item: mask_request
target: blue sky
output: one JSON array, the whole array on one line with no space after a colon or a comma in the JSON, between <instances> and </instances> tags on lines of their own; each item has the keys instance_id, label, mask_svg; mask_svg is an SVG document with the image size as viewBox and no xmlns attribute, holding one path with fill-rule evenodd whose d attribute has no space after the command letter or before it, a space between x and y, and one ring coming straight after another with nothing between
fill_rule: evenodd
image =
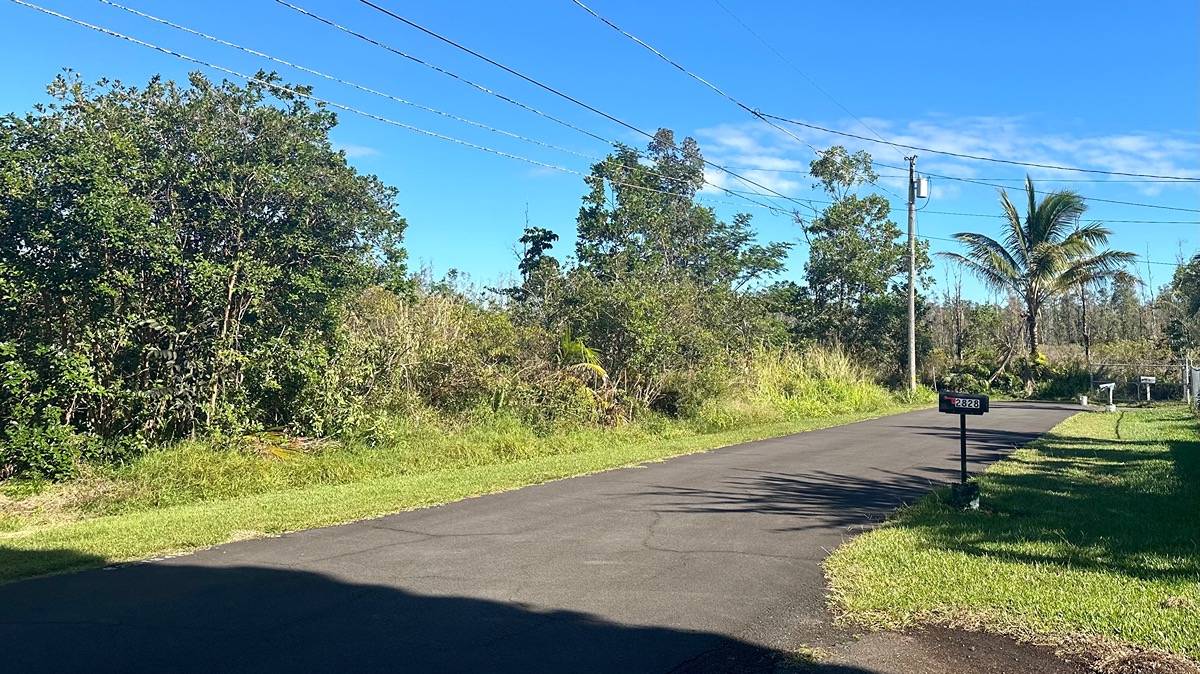
<instances>
[{"instance_id":1,"label":"blue sky","mask_svg":"<svg viewBox=\"0 0 1200 674\"><path fill-rule=\"evenodd\" d=\"M870 136L860 121L890 140L961 152L1118 171L1200 177L1200 6L1193 0L1169 0L1153 3L1063 1L1046 3L722 2L826 92L827 96L730 18L714 0L655 2L593 0L593 8L757 109ZM535 0L517 3L377 1L393 10L645 129L665 127L698 138L705 155L787 195L819 197L801 172L813 157L809 147L770 128L600 23L567 0ZM526 220L563 234L566 253L583 189L581 177L489 154L343 112L333 137L357 167L399 188L411 259L438 275L456 267L484 286L498 283L515 269L515 242ZM309 19L271 0L123 1L127 6L406 99L595 157L605 154L605 145ZM1 110L23 112L45 97L44 86L66 66L90 80L106 77L141 84L154 73L178 79L197 66L0 0ZM46 7L243 72L276 68L290 81L314 84L317 95L412 125L584 173L588 159L485 131L255 58L91 0L31 0ZM640 145L637 135L350 0L291 0L313 11L600 135ZM942 238L963 230L996 232L998 220L935 212L998 214L996 189L934 178L932 200L918 220L921 234ZM1200 224L1113 224L1113 245L1165 263L1200 250ZM1200 186L1113 181L1043 185L1072 188L1089 197L1200 210ZM790 220L713 190L705 197L724 218L746 209L764 240L796 240L800 233ZM947 175L1006 180L1023 178L1024 169L919 153L918 169ZM1091 202L1089 220L1199 220L1200 213ZM796 134L819 148L837 142L868 150L882 163L901 165L903 151L796 128ZM1033 170L1034 179L1103 179L1096 175ZM1173 272L1167 265L1138 266L1158 286ZM806 250L797 245L787 276L799 278ZM902 195L902 179L885 176L880 185ZM970 280L965 289L979 300L988 295ZM711 182L741 189L726 177L713 173ZM949 270L939 262L934 275L942 285ZM954 247L935 240L934 251Z\"/></svg>"}]
</instances>

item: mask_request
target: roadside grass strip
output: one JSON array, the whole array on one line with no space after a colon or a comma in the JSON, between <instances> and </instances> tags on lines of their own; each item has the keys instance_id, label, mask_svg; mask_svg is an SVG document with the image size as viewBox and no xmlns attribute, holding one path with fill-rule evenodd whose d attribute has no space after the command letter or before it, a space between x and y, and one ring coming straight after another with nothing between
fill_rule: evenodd
<instances>
[{"instance_id":1,"label":"roadside grass strip","mask_svg":"<svg viewBox=\"0 0 1200 674\"><path fill-rule=\"evenodd\" d=\"M939 490L900 512L881 527L842 546L826 562L833 604L851 622L882 628L905 628L921 623L952 623L1026 635L1083 636L1165 650L1200 660L1200 424L1182 405L1109 413L1083 413L1066 420L1046 436L991 467L979 479L982 505L978 511L960 511L947 504L948 490Z\"/></svg>"},{"instance_id":2,"label":"roadside grass strip","mask_svg":"<svg viewBox=\"0 0 1200 674\"><path fill-rule=\"evenodd\" d=\"M914 407L892 406L871 411L759 425L709 433L685 432L674 426L655 432L594 432L554 446L553 437L527 448L540 454L459 467L431 469L332 484L308 485L232 497L199 500L191 493L185 502L169 505L138 504L136 508L106 514L56 513L51 518L42 513L0 518L0 582L185 552L231 541L356 521L563 478L656 461L745 442L845 424L909 410Z\"/></svg>"}]
</instances>

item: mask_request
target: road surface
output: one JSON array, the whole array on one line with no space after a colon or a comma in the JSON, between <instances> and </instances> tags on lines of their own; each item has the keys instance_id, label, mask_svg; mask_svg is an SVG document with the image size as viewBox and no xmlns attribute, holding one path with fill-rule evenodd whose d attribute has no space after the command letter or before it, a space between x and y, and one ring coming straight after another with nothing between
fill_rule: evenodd
<instances>
[{"instance_id":1,"label":"road surface","mask_svg":"<svg viewBox=\"0 0 1200 674\"><path fill-rule=\"evenodd\" d=\"M957 417L922 411L681 457L665 462L559 481L358 523L226 545L179 558L19 582L0 587L0 672L173 672L375 671L574 672L767 671L780 653L830 638L820 562L829 551L897 506L958 475ZM1052 427L1079 408L1061 405L1000 402L987 416L968 419L973 472Z\"/></svg>"}]
</instances>

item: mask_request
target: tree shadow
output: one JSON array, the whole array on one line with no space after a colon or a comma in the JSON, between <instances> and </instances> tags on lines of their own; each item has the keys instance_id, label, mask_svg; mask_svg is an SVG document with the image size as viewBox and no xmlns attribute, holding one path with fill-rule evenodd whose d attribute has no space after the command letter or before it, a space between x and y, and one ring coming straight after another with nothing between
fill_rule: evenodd
<instances>
[{"instance_id":1,"label":"tree shadow","mask_svg":"<svg viewBox=\"0 0 1200 674\"><path fill-rule=\"evenodd\" d=\"M1096 440L1052 434L1042 436L1039 461L1008 455L1011 449L1039 436L1035 434L985 429L968 429L969 457L976 466L1006 457L1021 470L986 473L982 478L983 504L981 511L964 512L950 505L949 491L938 487L957 480L957 467L924 468L906 473L876 470L869 476L822 471L795 473L745 471L712 489L659 485L640 493L661 498L652 508L666 512L693 513L749 512L781 516L778 532L874 526L900 506L913 503L933 490L930 500L901 514L904 525L920 528L938 547L1009 560L1119 573L1150 580L1200 579L1200 440L1172 441L1167 452L1149 448L1163 443L1144 440ZM913 426L914 432L936 437L957 436L957 431ZM1183 411L1181 419L1167 425L1196 423ZM1173 478L1164 479L1164 463L1172 466Z\"/></svg>"},{"instance_id":2,"label":"tree shadow","mask_svg":"<svg viewBox=\"0 0 1200 674\"><path fill-rule=\"evenodd\" d=\"M73 550L57 549L33 551L9 548L0 545L0 589L7 578L25 578L50 573L64 573L103 566L108 561L101 557Z\"/></svg>"},{"instance_id":3,"label":"tree shadow","mask_svg":"<svg viewBox=\"0 0 1200 674\"><path fill-rule=\"evenodd\" d=\"M654 626L618 624L591 614L474 597L421 595L396 587L351 583L333 576L274 566L201 566L185 564L182 559L42 578L0 586L0 669L15 672L279 672L290 671L535 672L822 672L830 674L871 674L868 669L797 662L791 654L717 633ZM80 565L98 560L69 551L56 551L60 556L76 556ZM5 558L48 554L8 551Z\"/></svg>"},{"instance_id":4,"label":"tree shadow","mask_svg":"<svg viewBox=\"0 0 1200 674\"><path fill-rule=\"evenodd\" d=\"M953 452L947 452L947 461L941 467L919 466L903 472L875 468L870 474L817 471L790 473L741 470L737 476L724 480L717 489L661 485L642 491L638 495L661 497L652 509L663 512L696 513L748 512L786 517L787 524L776 531L798 531L826 529L832 526L844 528L876 524L899 507L913 502L932 491L960 478L956 446ZM968 428L968 451L969 471L978 470L1009 455L1013 449L1040 437L1040 433L981 428ZM958 440L959 429L934 428L922 425L899 425L906 433Z\"/></svg>"},{"instance_id":5,"label":"tree shadow","mask_svg":"<svg viewBox=\"0 0 1200 674\"><path fill-rule=\"evenodd\" d=\"M1200 440L1167 441L1168 451L1140 449L1165 442L1116 440L1104 441L1049 435L1039 447L1040 460L1009 459L1018 463L1019 470L988 473L982 480L984 510L977 513L964 513L933 504L904 513L904 525L921 528L939 547L1014 561L1118 573L1146 580L1200 580Z\"/></svg>"},{"instance_id":6,"label":"tree shadow","mask_svg":"<svg viewBox=\"0 0 1200 674\"><path fill-rule=\"evenodd\" d=\"M722 481L720 488L713 489L658 485L639 494L662 498L652 506L655 511L683 513L713 513L746 512L782 516L789 523L776 531L798 531L867 525L878 521L898 507L916 500L938 486L957 478L957 469L926 469L917 475L876 469L879 478L822 471L795 473L740 471L742 475Z\"/></svg>"}]
</instances>

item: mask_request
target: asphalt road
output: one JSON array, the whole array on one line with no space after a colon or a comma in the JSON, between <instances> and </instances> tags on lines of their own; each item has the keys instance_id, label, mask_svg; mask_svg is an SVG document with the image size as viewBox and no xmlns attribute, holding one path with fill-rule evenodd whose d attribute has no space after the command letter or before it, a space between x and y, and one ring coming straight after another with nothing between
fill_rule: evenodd
<instances>
[{"instance_id":1,"label":"asphalt road","mask_svg":"<svg viewBox=\"0 0 1200 674\"><path fill-rule=\"evenodd\" d=\"M339 671L632 672L769 670L780 653L831 638L820 561L836 546L895 507L957 476L957 417L922 411L673 459L666 462L575 478L353 524L222 546L183 557L16 583L0 587L0 672ZM972 471L1052 427L1078 408L1058 405L1011 403L994 405L989 415L969 419Z\"/></svg>"}]
</instances>

